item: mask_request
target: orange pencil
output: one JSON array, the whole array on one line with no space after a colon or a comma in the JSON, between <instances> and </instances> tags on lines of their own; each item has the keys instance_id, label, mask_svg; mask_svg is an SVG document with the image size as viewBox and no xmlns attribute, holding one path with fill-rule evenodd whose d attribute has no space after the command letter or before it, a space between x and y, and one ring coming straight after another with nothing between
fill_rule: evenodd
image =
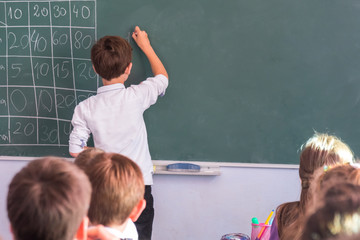
<instances>
[{"instance_id":1,"label":"orange pencil","mask_svg":"<svg viewBox=\"0 0 360 240\"><path fill-rule=\"evenodd\" d=\"M255 240L260 240L264 232L265 228L265 226L263 226L261 230ZM268 225L271 218L274 212L274 210L272 210L265 222L265 225Z\"/></svg>"}]
</instances>

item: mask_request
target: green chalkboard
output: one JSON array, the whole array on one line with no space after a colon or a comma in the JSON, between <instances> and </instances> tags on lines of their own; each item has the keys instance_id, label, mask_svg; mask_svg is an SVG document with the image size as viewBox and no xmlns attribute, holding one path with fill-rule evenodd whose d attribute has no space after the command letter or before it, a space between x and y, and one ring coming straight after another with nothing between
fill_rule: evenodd
<instances>
[{"instance_id":1,"label":"green chalkboard","mask_svg":"<svg viewBox=\"0 0 360 240\"><path fill-rule=\"evenodd\" d=\"M68 156L68 141L71 130L71 118L76 104L90 96L95 94L99 84L99 80L92 67L90 59L90 49L96 38L96 1L0 1L0 155L36 156L51 155Z\"/></svg>"},{"instance_id":2,"label":"green chalkboard","mask_svg":"<svg viewBox=\"0 0 360 240\"><path fill-rule=\"evenodd\" d=\"M107 35L119 35L130 40L133 48L133 71L126 85L137 84L152 73L147 60L130 37L134 27L138 25L147 31L154 48L168 70L170 82L166 95L145 113L150 149L153 160L180 160L226 162L272 163L298 163L298 149L315 131L326 132L340 136L357 154L360 143L360 130L357 126L360 119L360 30L360 6L357 0L215 0L179 1L157 0L148 1L138 0L104 0L94 1L40 2L55 9L53 5L68 4L69 21L59 20L58 24L86 26L67 33L70 38L80 40L82 48L87 48L87 41ZM89 84L63 86L65 92L74 87L73 92L94 93L99 82L91 71L87 49L77 49L73 45L71 63L82 64L84 70L74 68L72 80L55 81L55 85L76 83L86 72ZM16 95L21 95L10 79L5 80L7 72L1 71L1 63L12 75L17 73L16 57L3 57L10 54L10 50L4 46L4 37L0 41L0 84L9 88L0 87L0 114L13 114L16 109L7 110L7 99L3 105L1 97L14 89ZM0 155L35 155L47 153L47 146L17 147L15 153L11 144L5 145L0 143ZM53 84L48 88L33 87L22 92L27 96L44 94L43 102L49 109L48 95L45 90L52 89ZM49 119L55 118L45 108L43 120L38 124L60 132L63 127ZM67 134L58 134L57 141L58 146L51 146L58 155L67 154ZM0 116L0 138L8 135L1 132L6 130L8 125L16 129L18 120ZM70 51L64 45L59 54L57 71L64 74L62 55ZM32 49L43 46L35 33L27 47ZM44 28L30 27L30 34L35 31L45 38ZM35 24L56 24L55 20L37 19ZM69 119L73 105L63 110L64 120ZM0 36L12 37L7 29L0 26ZM40 58L36 71L41 75L41 63L46 62L48 58ZM0 13L12 2L0 2ZM27 48L12 49L13 54L22 54ZM34 143L32 139L19 136L19 140ZM31 85L32 81L24 78L22 83ZM62 33L66 28L57 31L58 41ZM22 64L34 67L37 61ZM69 121L58 121L68 128ZM17 37L19 46L26 40ZM10 30L17 36L20 28ZM38 80L48 82L48 77ZM10 24L26 24L15 21ZM59 92L65 99L67 94ZM57 62L51 62L53 69ZM23 109L31 113L35 110ZM83 19L89 16L92 20Z\"/></svg>"}]
</instances>

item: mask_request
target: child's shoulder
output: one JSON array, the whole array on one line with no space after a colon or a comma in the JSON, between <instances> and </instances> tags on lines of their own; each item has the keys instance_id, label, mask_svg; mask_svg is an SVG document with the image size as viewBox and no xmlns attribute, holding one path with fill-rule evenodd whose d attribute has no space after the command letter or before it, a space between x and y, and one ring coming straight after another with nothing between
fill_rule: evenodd
<instances>
[{"instance_id":1,"label":"child's shoulder","mask_svg":"<svg viewBox=\"0 0 360 240\"><path fill-rule=\"evenodd\" d=\"M93 103L92 102L96 101L96 95L84 96L86 95L79 95L77 96L78 102L76 106L77 109L81 109L91 107L89 106Z\"/></svg>"},{"instance_id":2,"label":"child's shoulder","mask_svg":"<svg viewBox=\"0 0 360 240\"><path fill-rule=\"evenodd\" d=\"M82 95L80 95L77 97L79 101L78 104L79 105L85 105L94 100L95 100L96 95L90 95L86 96Z\"/></svg>"},{"instance_id":3,"label":"child's shoulder","mask_svg":"<svg viewBox=\"0 0 360 240\"><path fill-rule=\"evenodd\" d=\"M169 82L167 77L161 74L155 76L146 78L145 80L136 85L132 85L126 89L129 89L131 92L131 89L135 91L142 89L154 89L152 90L160 89L165 90L167 87Z\"/></svg>"}]
</instances>

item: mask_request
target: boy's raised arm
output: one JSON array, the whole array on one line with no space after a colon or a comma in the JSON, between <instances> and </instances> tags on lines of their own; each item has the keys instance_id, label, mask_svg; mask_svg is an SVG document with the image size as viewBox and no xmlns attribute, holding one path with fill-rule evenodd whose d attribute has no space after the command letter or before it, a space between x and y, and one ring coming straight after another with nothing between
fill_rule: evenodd
<instances>
[{"instance_id":1,"label":"boy's raised arm","mask_svg":"<svg viewBox=\"0 0 360 240\"><path fill-rule=\"evenodd\" d=\"M168 75L166 70L164 66L161 61L156 54L151 45L146 32L141 30L138 26L136 26L132 35L132 36L134 40L147 57L151 66L154 76L161 74L167 77L168 79Z\"/></svg>"}]
</instances>

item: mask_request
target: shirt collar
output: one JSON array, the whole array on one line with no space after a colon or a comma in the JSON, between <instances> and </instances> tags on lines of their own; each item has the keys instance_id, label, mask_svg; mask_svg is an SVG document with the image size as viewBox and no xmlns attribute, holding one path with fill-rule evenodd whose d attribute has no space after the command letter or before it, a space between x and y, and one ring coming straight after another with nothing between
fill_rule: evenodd
<instances>
[{"instance_id":1,"label":"shirt collar","mask_svg":"<svg viewBox=\"0 0 360 240\"><path fill-rule=\"evenodd\" d=\"M122 234L124 233L116 229L108 227L105 226L105 228L108 232L117 237L122 238L124 234Z\"/></svg>"},{"instance_id":2,"label":"shirt collar","mask_svg":"<svg viewBox=\"0 0 360 240\"><path fill-rule=\"evenodd\" d=\"M104 86L98 88L97 93L97 94L104 93L104 92L116 90L121 89L125 89L125 88L124 84L120 83L115 83L117 84L112 84Z\"/></svg>"}]
</instances>

